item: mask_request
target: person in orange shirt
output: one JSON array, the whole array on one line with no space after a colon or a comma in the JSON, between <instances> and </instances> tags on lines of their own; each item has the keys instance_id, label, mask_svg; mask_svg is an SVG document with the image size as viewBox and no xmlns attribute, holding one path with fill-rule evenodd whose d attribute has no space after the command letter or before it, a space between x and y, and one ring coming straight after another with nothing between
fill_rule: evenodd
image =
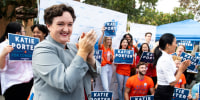
<instances>
[{"instance_id":1,"label":"person in orange shirt","mask_svg":"<svg viewBox=\"0 0 200 100\"><path fill-rule=\"evenodd\" d=\"M107 37L105 36L104 38L104 32L105 28L103 26L102 30L102 34L98 42L98 47L101 51L102 49L102 61L101 65L102 67L101 71L101 75L100 75L102 83L103 89L105 91L109 91L109 87L111 82L113 70L112 69L112 65L111 65L113 61L113 57L114 53L112 46L112 39L111 37ZM101 44L102 42L102 38L103 40L103 44Z\"/></svg>"},{"instance_id":2,"label":"person in orange shirt","mask_svg":"<svg viewBox=\"0 0 200 100\"><path fill-rule=\"evenodd\" d=\"M185 88L186 80L185 75L182 73L176 85L174 86L177 88ZM176 65L177 70L178 69L181 63L181 57L176 56L172 56L173 59Z\"/></svg>"},{"instance_id":3,"label":"person in orange shirt","mask_svg":"<svg viewBox=\"0 0 200 100\"><path fill-rule=\"evenodd\" d=\"M123 38L126 38L128 41L128 46L129 50L134 50L134 59L132 60L134 60L132 65L131 66L131 75L130 76L137 74L136 73L135 66L136 68L136 55L138 51L138 48L137 47L133 45L133 38L131 34L128 33L124 35Z\"/></svg>"},{"instance_id":4,"label":"person in orange shirt","mask_svg":"<svg viewBox=\"0 0 200 100\"><path fill-rule=\"evenodd\" d=\"M138 73L138 74L135 75L130 77L130 79L129 77L126 83L126 86L124 96L125 96L125 100L130 100L128 99L132 96L146 96L149 90L150 90L151 94L154 95L154 85L153 80L149 77L145 75L147 70L146 63L142 62L139 62L136 67L136 69Z\"/></svg>"},{"instance_id":5,"label":"person in orange shirt","mask_svg":"<svg viewBox=\"0 0 200 100\"><path fill-rule=\"evenodd\" d=\"M118 84L118 92L119 100L124 100L124 94L125 86L126 82L130 75L131 69L131 68L130 64L116 64L117 68L116 69L116 76ZM125 38L124 38L120 41L120 45L119 49L123 49L128 50L128 40Z\"/></svg>"},{"instance_id":6,"label":"person in orange shirt","mask_svg":"<svg viewBox=\"0 0 200 100\"><path fill-rule=\"evenodd\" d=\"M156 66L152 66L154 65L150 63L147 63L147 70L146 75L152 78L152 79L154 83L154 86L157 82L157 77L156 70ZM150 48L148 44L149 43L143 43L140 48L137 54L136 59L136 63L137 65L140 60L140 58L143 52L150 52Z\"/></svg>"}]
</instances>

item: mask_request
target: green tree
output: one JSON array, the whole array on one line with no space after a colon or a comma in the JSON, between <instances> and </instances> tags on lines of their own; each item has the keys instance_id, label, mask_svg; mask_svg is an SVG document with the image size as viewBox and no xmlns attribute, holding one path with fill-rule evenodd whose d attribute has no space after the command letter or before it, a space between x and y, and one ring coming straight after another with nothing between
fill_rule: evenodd
<instances>
[{"instance_id":1,"label":"green tree","mask_svg":"<svg viewBox=\"0 0 200 100\"><path fill-rule=\"evenodd\" d=\"M185 13L186 9L181 7L179 8L175 8L173 14L168 13L158 12L155 8L156 4L158 0L140 0L138 1L140 2L136 3L136 0L102 0L98 1L94 0L86 0L85 3L86 3L102 7L114 10L128 14L128 21L130 21L136 23L145 24L156 25L160 25L175 22L187 19L193 19L194 17L193 12ZM139 5L138 8L136 8L136 4L140 4Z\"/></svg>"},{"instance_id":2,"label":"green tree","mask_svg":"<svg viewBox=\"0 0 200 100\"><path fill-rule=\"evenodd\" d=\"M155 9L156 3L159 0L97 0L99 1L95 0L85 0L85 3L90 4L97 6L99 6L105 8L110 9L121 12L128 14L128 19L130 20L134 20L138 19L139 16L142 10L145 10L143 9L148 8ZM138 8L136 8L136 4L139 4ZM136 2L137 1L139 2Z\"/></svg>"},{"instance_id":3,"label":"green tree","mask_svg":"<svg viewBox=\"0 0 200 100\"><path fill-rule=\"evenodd\" d=\"M37 4L36 0L0 0L0 16L3 17L7 18L8 19L13 19L11 18L16 17L16 8L22 6L24 6L23 11L25 12L22 12L26 15L27 13L27 15L33 12L34 8L37 8ZM9 13L8 10L10 9L12 9ZM12 7L12 8L9 7L13 6Z\"/></svg>"},{"instance_id":4,"label":"green tree","mask_svg":"<svg viewBox=\"0 0 200 100\"><path fill-rule=\"evenodd\" d=\"M199 21L200 21L200 0L179 0L180 4L180 5L182 8L186 8L186 10L188 10L195 15L195 19Z\"/></svg>"}]
</instances>

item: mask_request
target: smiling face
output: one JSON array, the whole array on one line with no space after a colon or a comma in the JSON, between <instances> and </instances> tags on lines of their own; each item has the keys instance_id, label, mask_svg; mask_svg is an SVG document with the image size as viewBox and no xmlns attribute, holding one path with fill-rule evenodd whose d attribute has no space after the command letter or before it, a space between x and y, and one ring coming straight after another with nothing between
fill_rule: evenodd
<instances>
[{"instance_id":1,"label":"smiling face","mask_svg":"<svg viewBox=\"0 0 200 100\"><path fill-rule=\"evenodd\" d=\"M129 41L127 42L131 42L131 37L128 35L126 35L126 39Z\"/></svg>"},{"instance_id":2,"label":"smiling face","mask_svg":"<svg viewBox=\"0 0 200 100\"><path fill-rule=\"evenodd\" d=\"M146 42L149 43L150 43L152 35L151 34L147 34L145 37Z\"/></svg>"},{"instance_id":3,"label":"smiling face","mask_svg":"<svg viewBox=\"0 0 200 100\"><path fill-rule=\"evenodd\" d=\"M176 51L177 55L180 56L183 51L184 53L184 48L181 44L180 47L179 45Z\"/></svg>"},{"instance_id":4,"label":"smiling face","mask_svg":"<svg viewBox=\"0 0 200 100\"><path fill-rule=\"evenodd\" d=\"M33 30L33 37L39 38L41 42L43 39L44 41L45 35L46 37L45 33L43 33L40 29L39 31L38 27L35 27Z\"/></svg>"},{"instance_id":5,"label":"smiling face","mask_svg":"<svg viewBox=\"0 0 200 100\"><path fill-rule=\"evenodd\" d=\"M169 47L168 52L169 54L174 53L177 46L176 42L176 38L174 38L172 44L170 44L172 45L168 44L168 49Z\"/></svg>"},{"instance_id":6,"label":"smiling face","mask_svg":"<svg viewBox=\"0 0 200 100\"><path fill-rule=\"evenodd\" d=\"M50 36L56 41L59 43L64 44L65 46L66 42L69 42L70 40L70 35L71 37L73 26L72 28L73 24L73 19L70 13L66 11L64 12L63 12L62 16L58 16L53 18L52 24L50 25L47 24L47 28L48 28L50 32Z\"/></svg>"},{"instance_id":7,"label":"smiling face","mask_svg":"<svg viewBox=\"0 0 200 100\"><path fill-rule=\"evenodd\" d=\"M139 74L143 76L146 74L147 69L146 65L140 65L138 69L137 69Z\"/></svg>"},{"instance_id":8,"label":"smiling face","mask_svg":"<svg viewBox=\"0 0 200 100\"><path fill-rule=\"evenodd\" d=\"M148 52L148 48L149 49L147 44L143 44L145 45L142 45L142 51L144 52Z\"/></svg>"}]
</instances>

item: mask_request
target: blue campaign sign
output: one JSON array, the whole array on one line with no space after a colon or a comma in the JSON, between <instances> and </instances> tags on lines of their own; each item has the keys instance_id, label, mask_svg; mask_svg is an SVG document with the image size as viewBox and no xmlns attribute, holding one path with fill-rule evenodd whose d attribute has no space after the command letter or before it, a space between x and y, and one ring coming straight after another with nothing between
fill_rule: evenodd
<instances>
[{"instance_id":1,"label":"blue campaign sign","mask_svg":"<svg viewBox=\"0 0 200 100\"><path fill-rule=\"evenodd\" d=\"M117 27L116 22L106 22L104 28L105 26L105 30L104 33L105 31L105 36L116 36L116 25Z\"/></svg>"},{"instance_id":2,"label":"blue campaign sign","mask_svg":"<svg viewBox=\"0 0 200 100\"><path fill-rule=\"evenodd\" d=\"M90 100L112 100L112 97L113 93L112 92L98 91L93 91L91 92L91 96Z\"/></svg>"},{"instance_id":3,"label":"blue campaign sign","mask_svg":"<svg viewBox=\"0 0 200 100\"><path fill-rule=\"evenodd\" d=\"M154 96L150 95L146 95L148 96L138 96L130 97L130 100L154 100Z\"/></svg>"},{"instance_id":4,"label":"blue campaign sign","mask_svg":"<svg viewBox=\"0 0 200 100\"><path fill-rule=\"evenodd\" d=\"M195 57L198 59L200 59L200 52L195 52ZM200 60L198 64L199 66L200 64Z\"/></svg>"},{"instance_id":5,"label":"blue campaign sign","mask_svg":"<svg viewBox=\"0 0 200 100\"><path fill-rule=\"evenodd\" d=\"M198 65L199 61L200 60L184 52L182 52L180 56L182 58L181 62L182 62L189 59L190 61L191 59L191 63L190 66L186 69L195 70L195 66Z\"/></svg>"},{"instance_id":6,"label":"blue campaign sign","mask_svg":"<svg viewBox=\"0 0 200 100\"><path fill-rule=\"evenodd\" d=\"M179 46L180 45L184 45L186 47L186 51L192 51L194 47L194 41L186 40L177 40L177 45Z\"/></svg>"},{"instance_id":7,"label":"blue campaign sign","mask_svg":"<svg viewBox=\"0 0 200 100\"><path fill-rule=\"evenodd\" d=\"M99 61L100 64L102 60L102 50L96 50L95 49L94 56L97 61Z\"/></svg>"},{"instance_id":8,"label":"blue campaign sign","mask_svg":"<svg viewBox=\"0 0 200 100\"><path fill-rule=\"evenodd\" d=\"M189 90L187 89L178 88L174 88L174 92L173 95L172 100L187 100L187 98L189 94Z\"/></svg>"},{"instance_id":9,"label":"blue campaign sign","mask_svg":"<svg viewBox=\"0 0 200 100\"><path fill-rule=\"evenodd\" d=\"M154 58L154 54L150 52L143 52L140 58L140 62L151 63L153 63Z\"/></svg>"},{"instance_id":10,"label":"blue campaign sign","mask_svg":"<svg viewBox=\"0 0 200 100\"><path fill-rule=\"evenodd\" d=\"M39 43L39 38L37 38L25 36L14 34L9 33L8 36L9 41L9 45L11 45L14 49L9 55L9 60L32 60L32 55L35 45Z\"/></svg>"},{"instance_id":11,"label":"blue campaign sign","mask_svg":"<svg viewBox=\"0 0 200 100\"><path fill-rule=\"evenodd\" d=\"M133 58L134 51L132 50L117 49L115 49L114 52L114 57L115 55L114 62L116 64L133 64L133 60L134 56Z\"/></svg>"},{"instance_id":12,"label":"blue campaign sign","mask_svg":"<svg viewBox=\"0 0 200 100\"><path fill-rule=\"evenodd\" d=\"M176 52L170 55L174 56L177 56Z\"/></svg>"}]
</instances>

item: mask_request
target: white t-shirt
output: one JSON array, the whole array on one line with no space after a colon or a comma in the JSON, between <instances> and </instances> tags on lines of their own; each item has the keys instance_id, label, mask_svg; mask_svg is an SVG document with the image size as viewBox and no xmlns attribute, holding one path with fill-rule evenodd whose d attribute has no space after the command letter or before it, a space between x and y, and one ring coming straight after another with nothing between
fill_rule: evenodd
<instances>
[{"instance_id":1,"label":"white t-shirt","mask_svg":"<svg viewBox=\"0 0 200 100\"><path fill-rule=\"evenodd\" d=\"M172 58L172 55L170 54L168 54L164 51L162 51L162 56L160 56L160 58L158 60L156 67L157 75L158 85L170 85L170 83L176 80L175 75L176 70L176 66Z\"/></svg>"},{"instance_id":2,"label":"white t-shirt","mask_svg":"<svg viewBox=\"0 0 200 100\"><path fill-rule=\"evenodd\" d=\"M26 83L30 81L33 77L32 66L32 62L30 61L9 61L9 57L7 54L6 59L6 61L5 68L1 70L0 68L1 82L2 94L10 87L16 84ZM6 40L4 42L0 43L0 52L1 54L4 48L5 47L9 44L8 42L10 41Z\"/></svg>"}]
</instances>

